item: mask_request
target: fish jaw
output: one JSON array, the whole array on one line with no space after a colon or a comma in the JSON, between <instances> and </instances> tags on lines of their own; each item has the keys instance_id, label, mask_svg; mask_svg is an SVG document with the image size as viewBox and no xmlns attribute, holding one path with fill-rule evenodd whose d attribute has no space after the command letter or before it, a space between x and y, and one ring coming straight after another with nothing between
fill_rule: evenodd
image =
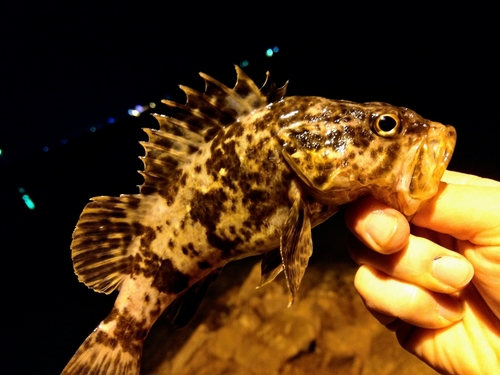
<instances>
[{"instance_id":1,"label":"fish jaw","mask_svg":"<svg viewBox=\"0 0 500 375\"><path fill-rule=\"evenodd\" d=\"M397 201L394 206L403 213L407 218L411 218L418 210L424 202L430 199L437 193L440 181L451 159L456 142L456 131L453 126L443 124L436 122L429 122L429 129L426 136L408 153L409 157L403 168L403 172L398 183L397 194Z\"/></svg>"}]
</instances>

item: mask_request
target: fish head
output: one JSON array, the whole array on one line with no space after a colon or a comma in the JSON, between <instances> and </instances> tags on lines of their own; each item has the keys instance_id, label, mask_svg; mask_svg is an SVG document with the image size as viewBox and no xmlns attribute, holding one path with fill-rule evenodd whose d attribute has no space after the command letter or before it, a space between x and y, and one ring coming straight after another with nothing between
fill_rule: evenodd
<instances>
[{"instance_id":1,"label":"fish head","mask_svg":"<svg viewBox=\"0 0 500 375\"><path fill-rule=\"evenodd\" d=\"M450 161L456 141L456 132L454 127L425 119L410 109L379 102L372 102L359 104L347 101L335 101L319 98L309 98L310 102L304 115L281 116L289 121L283 124L278 133L284 158L312 196L323 203L339 205L353 201L362 195L369 194L403 213L406 217L411 218L422 204L437 193L439 182Z\"/></svg>"}]
</instances>

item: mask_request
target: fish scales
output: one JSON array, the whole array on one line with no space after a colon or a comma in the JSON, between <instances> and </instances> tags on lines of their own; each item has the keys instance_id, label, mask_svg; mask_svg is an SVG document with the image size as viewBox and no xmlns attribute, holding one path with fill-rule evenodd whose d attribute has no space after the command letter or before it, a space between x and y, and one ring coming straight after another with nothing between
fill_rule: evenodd
<instances>
[{"instance_id":1,"label":"fish scales","mask_svg":"<svg viewBox=\"0 0 500 375\"><path fill-rule=\"evenodd\" d=\"M200 72L207 86L203 94L181 85L187 97L186 105L164 100L171 115L155 115L160 125L160 130L145 129L149 139L142 143L145 149L143 176L145 180L139 194L116 197L96 197L85 207L76 226L71 247L75 272L80 280L95 291L107 293L120 290L113 309L81 346L61 374L139 374L143 342L155 320L165 311L177 325L184 325L194 313L208 287L227 262L263 253L261 286L273 280L279 273L284 272L292 304L312 252L311 229L338 211L340 206L368 194L397 209L410 219L424 202L436 194L439 181L451 158L456 138L455 128L427 120L408 109L379 102L357 103L314 97L285 97L286 85L278 89L268 75L261 89L237 66L237 84L231 89Z\"/></svg>"}]
</instances>

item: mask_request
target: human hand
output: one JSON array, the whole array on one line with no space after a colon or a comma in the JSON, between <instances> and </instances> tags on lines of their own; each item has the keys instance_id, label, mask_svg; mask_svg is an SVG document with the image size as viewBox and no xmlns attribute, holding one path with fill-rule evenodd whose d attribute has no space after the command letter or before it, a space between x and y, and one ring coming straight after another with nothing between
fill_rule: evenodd
<instances>
[{"instance_id":1,"label":"human hand","mask_svg":"<svg viewBox=\"0 0 500 375\"><path fill-rule=\"evenodd\" d=\"M460 173L446 171L437 195L431 200L411 219L411 227L402 214L369 197L352 204L346 209L346 223L363 244L355 240L350 248L351 257L361 266L356 274L355 285L366 306L375 317L388 328L395 331L401 346L418 357L439 372L449 374L500 374L500 182Z\"/></svg>"}]
</instances>

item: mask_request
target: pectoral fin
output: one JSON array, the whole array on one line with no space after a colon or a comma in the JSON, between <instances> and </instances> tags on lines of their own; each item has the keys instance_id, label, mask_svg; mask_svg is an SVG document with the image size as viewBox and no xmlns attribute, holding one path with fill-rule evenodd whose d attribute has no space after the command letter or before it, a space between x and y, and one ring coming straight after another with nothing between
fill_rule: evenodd
<instances>
[{"instance_id":1,"label":"pectoral fin","mask_svg":"<svg viewBox=\"0 0 500 375\"><path fill-rule=\"evenodd\" d=\"M288 307L292 305L296 294L299 288L301 280L305 272L309 259L312 254L312 242L310 213L306 203L298 196L294 202L284 226L280 241L280 250L283 263L283 267L290 295Z\"/></svg>"}]
</instances>

